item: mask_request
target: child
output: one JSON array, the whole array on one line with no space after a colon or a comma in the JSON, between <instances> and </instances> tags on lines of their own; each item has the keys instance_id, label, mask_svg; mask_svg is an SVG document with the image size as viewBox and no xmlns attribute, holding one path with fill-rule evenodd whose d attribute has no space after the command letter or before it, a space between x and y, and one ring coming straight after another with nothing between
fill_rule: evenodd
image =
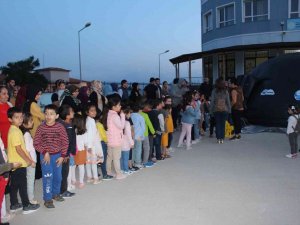
<instances>
[{"instance_id":1,"label":"child","mask_svg":"<svg viewBox=\"0 0 300 225\"><path fill-rule=\"evenodd\" d=\"M29 130L33 128L33 120L32 116L29 112L25 112L23 115L23 123L21 127L24 137L26 149L28 151L29 155L34 163L38 162L37 161L37 157L35 149L33 145L33 140ZM30 203L35 204L37 204L37 202L34 198L34 189L35 179L35 167L33 167L29 166L28 168L27 166L27 190L28 196Z\"/></svg>"},{"instance_id":2,"label":"child","mask_svg":"<svg viewBox=\"0 0 300 225\"><path fill-rule=\"evenodd\" d=\"M155 136L153 136L153 146L155 149L155 156L156 160L162 160L161 153L161 136L165 129L164 124L164 117L161 111L164 105L163 101L161 99L157 99L153 101L153 108L152 110L148 112L149 117L152 123L155 130ZM152 148L151 151L150 155L151 159L149 160L152 160L154 150Z\"/></svg>"},{"instance_id":3,"label":"child","mask_svg":"<svg viewBox=\"0 0 300 225\"><path fill-rule=\"evenodd\" d=\"M62 164L67 154L69 142L66 130L62 124L55 121L59 118L57 106L52 104L45 106L44 110L45 116L45 121L38 128L36 134L34 138L34 146L37 151L40 152L40 158L42 170L43 192L44 206L47 208L55 208L52 198L53 199L59 202L65 201L64 199L60 194L60 190L62 178Z\"/></svg>"},{"instance_id":4,"label":"child","mask_svg":"<svg viewBox=\"0 0 300 225\"><path fill-rule=\"evenodd\" d=\"M81 190L85 186L84 182L85 168L85 164L87 160L87 152L86 148L88 144L86 125L86 122L85 117L81 116L83 115L75 114L74 117L73 121L73 125L75 129L76 135L76 141L77 151L75 157L74 156L75 163L78 167L79 171L79 184L78 186Z\"/></svg>"},{"instance_id":5,"label":"child","mask_svg":"<svg viewBox=\"0 0 300 225\"><path fill-rule=\"evenodd\" d=\"M21 110L15 107L11 107L7 112L8 118L11 124L8 134L8 162L11 163L21 162L21 166L11 172L10 189L10 197L11 207L10 205L11 213L23 207L23 214L28 214L37 210L41 206L38 204L31 204L28 198L27 187L26 169L28 166L35 167L34 161L30 158L29 154L26 150L26 148L23 134L19 128L23 122L23 115ZM19 191L19 193L23 204L18 203L17 195Z\"/></svg>"},{"instance_id":6,"label":"child","mask_svg":"<svg viewBox=\"0 0 300 225\"><path fill-rule=\"evenodd\" d=\"M131 113L131 118L133 123L134 131L134 139L133 158L134 166L140 168L138 169L142 168L142 142L144 139L145 126L145 122L144 118L138 113L142 111L141 108L140 104L137 103L132 107L133 111L132 115Z\"/></svg>"},{"instance_id":7,"label":"child","mask_svg":"<svg viewBox=\"0 0 300 225\"><path fill-rule=\"evenodd\" d=\"M169 139L169 132L173 132L173 122L171 113L172 111L172 106L168 104L169 105L165 105L164 109L165 113L165 127L166 127L165 131L162 135L162 140L161 144L163 149L162 156L164 158L169 158L171 157L168 152L167 149L170 140Z\"/></svg>"},{"instance_id":8,"label":"child","mask_svg":"<svg viewBox=\"0 0 300 225\"><path fill-rule=\"evenodd\" d=\"M74 185L72 183L72 177L74 182L75 178L75 171L74 156L76 153L76 135L75 130L72 126L72 120L74 117L74 111L72 107L68 105L63 105L58 109L59 117L58 122L62 124L65 128L68 136L68 143L69 141L67 155L64 160L62 166L62 173L61 192L60 192L63 198L70 198L72 197L76 194L69 191L74 189Z\"/></svg>"},{"instance_id":9,"label":"child","mask_svg":"<svg viewBox=\"0 0 300 225\"><path fill-rule=\"evenodd\" d=\"M192 96L190 95L188 95L184 101L182 112L181 111L182 119L181 117L182 128L178 144L179 149L181 146L182 148L184 137L186 137L186 142L187 148L185 149L190 150L191 148L191 134L192 126L194 122L196 114L195 110L192 106Z\"/></svg>"},{"instance_id":10,"label":"child","mask_svg":"<svg viewBox=\"0 0 300 225\"><path fill-rule=\"evenodd\" d=\"M103 151L102 149L100 136L97 129L96 124L94 117L95 118L97 114L96 106L91 103L87 105L86 110L86 125L88 142L87 147L87 160L86 165L87 181L88 183L99 184L100 180L98 176L97 165L99 162L103 162Z\"/></svg>"},{"instance_id":11,"label":"child","mask_svg":"<svg viewBox=\"0 0 300 225\"><path fill-rule=\"evenodd\" d=\"M121 170L122 170L124 174L129 175L133 173L133 172L129 170L129 166L128 165L130 149L134 147L134 142L132 136L130 121L129 120L131 115L131 111L129 107L125 107L125 109L123 109L126 119L125 123L124 134L122 141L122 145L121 162Z\"/></svg>"},{"instance_id":12,"label":"child","mask_svg":"<svg viewBox=\"0 0 300 225\"><path fill-rule=\"evenodd\" d=\"M140 112L140 115L143 116L143 117L145 121L145 125L144 140L142 141L143 159L143 163L144 167L151 167L153 166L153 162L151 161L149 161L150 149L150 140L149 131L151 135L152 144L153 143L153 139L152 137L155 133L155 131L147 113L145 112L149 112L151 110L151 106L148 102L143 105L143 111ZM153 144L152 145L153 147Z\"/></svg>"},{"instance_id":13,"label":"child","mask_svg":"<svg viewBox=\"0 0 300 225\"><path fill-rule=\"evenodd\" d=\"M192 100L192 105L195 111L195 119L193 125L194 137L194 141L191 143L195 144L199 142L200 138L200 132L199 125L200 127L201 110L200 112L201 103L199 99L199 93L196 91L194 91L192 95L193 101Z\"/></svg>"},{"instance_id":14,"label":"child","mask_svg":"<svg viewBox=\"0 0 300 225\"><path fill-rule=\"evenodd\" d=\"M123 179L127 176L121 173L120 165L121 151L123 135L123 130L125 127L125 116L123 112L121 112L121 100L118 94L111 94L108 99L108 110L106 124L103 126L107 128L108 148L107 162L106 166L108 175L112 176L112 161L113 163L116 174L116 179Z\"/></svg>"},{"instance_id":15,"label":"child","mask_svg":"<svg viewBox=\"0 0 300 225\"><path fill-rule=\"evenodd\" d=\"M167 95L169 96L165 96L164 101L164 105L167 106L165 105L171 106L171 114L168 119L169 120L173 123L171 124L169 123L167 124L168 128L167 126L168 132L168 141L167 152L172 152L173 150L171 146L173 138L174 127L174 123L172 113L173 115L172 110L172 100L171 96Z\"/></svg>"},{"instance_id":16,"label":"child","mask_svg":"<svg viewBox=\"0 0 300 225\"><path fill-rule=\"evenodd\" d=\"M289 116L288 120L287 133L288 136L291 149L291 153L286 155L287 158L297 158L298 144L297 142L298 134L295 130L299 118L299 114L295 106L291 105L288 108L288 112L290 116Z\"/></svg>"},{"instance_id":17,"label":"child","mask_svg":"<svg viewBox=\"0 0 300 225\"><path fill-rule=\"evenodd\" d=\"M97 114L95 118L96 122L96 126L100 136L104 159L103 163L101 163L101 169L103 180L111 180L113 177L109 175L107 175L106 165L107 157L107 137L105 129L103 125L103 121L102 123L99 121L102 121L103 117L101 114L101 112L98 108L97 110Z\"/></svg>"}]
</instances>

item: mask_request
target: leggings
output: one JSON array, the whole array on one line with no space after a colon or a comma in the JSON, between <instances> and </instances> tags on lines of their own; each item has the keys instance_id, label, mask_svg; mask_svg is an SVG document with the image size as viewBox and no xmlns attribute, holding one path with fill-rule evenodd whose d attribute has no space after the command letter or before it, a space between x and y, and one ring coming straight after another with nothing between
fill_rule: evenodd
<instances>
[{"instance_id":1,"label":"leggings","mask_svg":"<svg viewBox=\"0 0 300 225\"><path fill-rule=\"evenodd\" d=\"M191 136L192 124L184 123L182 123L182 128L180 136L178 145L181 146L183 143L184 137L186 137L186 141L187 147L190 147L191 145Z\"/></svg>"}]
</instances>

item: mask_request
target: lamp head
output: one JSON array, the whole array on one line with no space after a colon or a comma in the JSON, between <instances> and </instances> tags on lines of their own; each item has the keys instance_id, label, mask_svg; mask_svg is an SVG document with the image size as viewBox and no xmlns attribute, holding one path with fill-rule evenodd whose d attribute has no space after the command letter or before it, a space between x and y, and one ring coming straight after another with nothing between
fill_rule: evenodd
<instances>
[{"instance_id":1,"label":"lamp head","mask_svg":"<svg viewBox=\"0 0 300 225\"><path fill-rule=\"evenodd\" d=\"M85 28L90 26L92 24L89 22L85 24Z\"/></svg>"},{"instance_id":2,"label":"lamp head","mask_svg":"<svg viewBox=\"0 0 300 225\"><path fill-rule=\"evenodd\" d=\"M167 50L163 53L165 53L169 52L169 50Z\"/></svg>"}]
</instances>

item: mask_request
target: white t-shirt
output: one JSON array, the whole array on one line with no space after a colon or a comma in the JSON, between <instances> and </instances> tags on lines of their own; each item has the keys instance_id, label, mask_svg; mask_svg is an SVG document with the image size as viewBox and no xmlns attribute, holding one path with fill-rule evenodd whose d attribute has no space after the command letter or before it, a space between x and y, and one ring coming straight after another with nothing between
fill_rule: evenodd
<instances>
[{"instance_id":1,"label":"white t-shirt","mask_svg":"<svg viewBox=\"0 0 300 225\"><path fill-rule=\"evenodd\" d=\"M37 157L35 149L33 145L33 140L31 134L28 132L27 131L24 135L25 145L27 151L30 155L32 160L36 163L37 161Z\"/></svg>"},{"instance_id":2,"label":"white t-shirt","mask_svg":"<svg viewBox=\"0 0 300 225\"><path fill-rule=\"evenodd\" d=\"M299 115L291 115L288 119L287 134L293 133L297 123L297 119L299 118Z\"/></svg>"}]
</instances>

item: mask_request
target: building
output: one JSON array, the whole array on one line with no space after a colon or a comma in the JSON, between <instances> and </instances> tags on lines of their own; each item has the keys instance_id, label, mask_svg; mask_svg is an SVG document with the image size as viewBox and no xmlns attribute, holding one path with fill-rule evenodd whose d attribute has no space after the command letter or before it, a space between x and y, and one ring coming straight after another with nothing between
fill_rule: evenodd
<instances>
[{"instance_id":1,"label":"building","mask_svg":"<svg viewBox=\"0 0 300 225\"><path fill-rule=\"evenodd\" d=\"M70 70L62 69L64 68L50 67L46 67L48 68L37 69L36 71L43 75L49 82L50 83L55 83L55 81L61 79L65 81L65 82L69 82L69 76Z\"/></svg>"},{"instance_id":2,"label":"building","mask_svg":"<svg viewBox=\"0 0 300 225\"><path fill-rule=\"evenodd\" d=\"M179 64L183 62L190 62L194 60L202 58L203 66L203 75L214 80L218 77L223 77L226 79L231 77L250 73L253 68L265 61L278 55L296 52L300 49L300 0L201 0L202 36L202 52L181 55L169 60L175 65L176 71L176 77L180 77L179 70Z\"/></svg>"}]
</instances>

